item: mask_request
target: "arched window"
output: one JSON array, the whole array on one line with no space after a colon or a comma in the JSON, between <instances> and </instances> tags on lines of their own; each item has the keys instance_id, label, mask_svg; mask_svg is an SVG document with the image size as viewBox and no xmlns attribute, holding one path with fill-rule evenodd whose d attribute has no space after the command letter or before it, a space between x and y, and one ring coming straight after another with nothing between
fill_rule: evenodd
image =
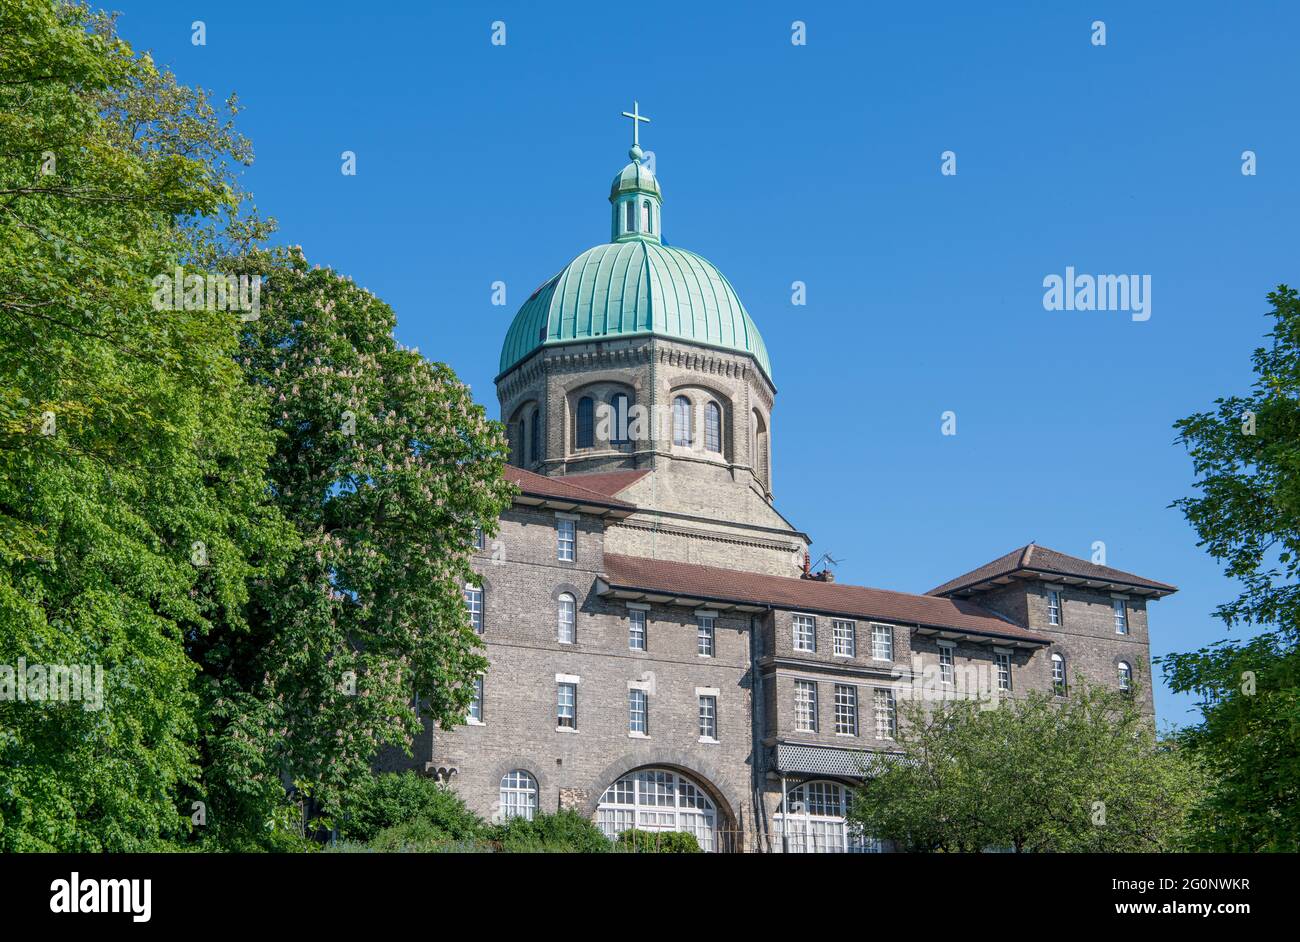
<instances>
[{"instance_id":1,"label":"arched window","mask_svg":"<svg viewBox=\"0 0 1300 942\"><path fill-rule=\"evenodd\" d=\"M573 595L566 593L559 595L557 610L557 640L562 643L574 643L576 638L576 603Z\"/></svg>"},{"instance_id":2,"label":"arched window","mask_svg":"<svg viewBox=\"0 0 1300 942\"><path fill-rule=\"evenodd\" d=\"M648 233L653 233L653 229L652 208L649 200L644 200L642 206L642 230Z\"/></svg>"},{"instance_id":3,"label":"arched window","mask_svg":"<svg viewBox=\"0 0 1300 942\"><path fill-rule=\"evenodd\" d=\"M1129 694L1132 690L1132 668L1127 662L1121 661L1117 664L1119 682L1121 691Z\"/></svg>"},{"instance_id":4,"label":"arched window","mask_svg":"<svg viewBox=\"0 0 1300 942\"><path fill-rule=\"evenodd\" d=\"M593 400L589 397L584 396L579 400L577 408L577 448L590 448L594 446L594 407Z\"/></svg>"},{"instance_id":5,"label":"arched window","mask_svg":"<svg viewBox=\"0 0 1300 942\"><path fill-rule=\"evenodd\" d=\"M705 446L708 451L721 453L721 411L716 402L710 402L706 405L705 414Z\"/></svg>"},{"instance_id":6,"label":"arched window","mask_svg":"<svg viewBox=\"0 0 1300 942\"><path fill-rule=\"evenodd\" d=\"M626 220L625 231L630 232L635 231L635 202L630 200L626 204Z\"/></svg>"},{"instance_id":7,"label":"arched window","mask_svg":"<svg viewBox=\"0 0 1300 942\"><path fill-rule=\"evenodd\" d=\"M532 412L531 419L530 460L535 463L540 460L541 442L540 410L536 409Z\"/></svg>"},{"instance_id":8,"label":"arched window","mask_svg":"<svg viewBox=\"0 0 1300 942\"><path fill-rule=\"evenodd\" d=\"M515 464L522 467L525 462L526 456L526 425L525 420L521 417L518 423L517 440L517 445L515 451Z\"/></svg>"},{"instance_id":9,"label":"arched window","mask_svg":"<svg viewBox=\"0 0 1300 942\"><path fill-rule=\"evenodd\" d=\"M763 416L755 409L752 414L751 425L751 463L755 476L764 487L770 489L770 482L768 462L768 439L767 426Z\"/></svg>"},{"instance_id":10,"label":"arched window","mask_svg":"<svg viewBox=\"0 0 1300 942\"><path fill-rule=\"evenodd\" d=\"M501 778L499 800L500 816L504 821L514 817L521 817L532 821L538 806L538 785L532 775L526 771L517 769L507 773Z\"/></svg>"},{"instance_id":11,"label":"arched window","mask_svg":"<svg viewBox=\"0 0 1300 942\"><path fill-rule=\"evenodd\" d=\"M677 396L673 402L673 444L679 446L691 446L691 404L689 399L683 396Z\"/></svg>"},{"instance_id":12,"label":"arched window","mask_svg":"<svg viewBox=\"0 0 1300 942\"><path fill-rule=\"evenodd\" d=\"M1065 696L1067 692L1065 662L1063 656L1058 653L1052 653L1051 658L1052 680L1054 693L1058 696Z\"/></svg>"},{"instance_id":13,"label":"arched window","mask_svg":"<svg viewBox=\"0 0 1300 942\"><path fill-rule=\"evenodd\" d=\"M628 429L630 405L629 397L622 393L616 393L611 397L610 402L612 414L610 418L611 422L610 438L611 444L625 444L629 442L629 433Z\"/></svg>"},{"instance_id":14,"label":"arched window","mask_svg":"<svg viewBox=\"0 0 1300 942\"><path fill-rule=\"evenodd\" d=\"M849 790L841 784L828 781L814 781L800 784L790 789L775 816L775 848L778 852L801 853L848 853L881 852L879 841L864 838L849 826L846 818L849 801Z\"/></svg>"},{"instance_id":15,"label":"arched window","mask_svg":"<svg viewBox=\"0 0 1300 942\"><path fill-rule=\"evenodd\" d=\"M627 774L606 789L598 805L596 823L607 838L614 839L625 830L634 829L655 832L686 831L695 836L702 850L710 852L716 849L717 809L702 788L684 776L665 769L647 769Z\"/></svg>"}]
</instances>

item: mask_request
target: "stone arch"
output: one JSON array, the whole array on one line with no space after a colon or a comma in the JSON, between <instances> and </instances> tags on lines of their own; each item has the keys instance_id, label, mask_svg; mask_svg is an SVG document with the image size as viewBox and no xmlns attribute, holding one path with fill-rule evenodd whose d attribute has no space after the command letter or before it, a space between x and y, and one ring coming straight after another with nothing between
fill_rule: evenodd
<instances>
[{"instance_id":1,"label":"stone arch","mask_svg":"<svg viewBox=\"0 0 1300 942\"><path fill-rule=\"evenodd\" d=\"M625 372L611 371L603 374L588 374L563 386L563 438L566 458L589 453L597 453L621 449L618 445L602 439L600 435L602 406L607 407L615 394L627 395L630 406L646 406L639 378ZM578 416L579 400L589 396L593 401L595 434L592 447L578 448Z\"/></svg>"},{"instance_id":2,"label":"stone arch","mask_svg":"<svg viewBox=\"0 0 1300 942\"><path fill-rule=\"evenodd\" d=\"M594 819L604 791L612 784L628 774L644 770L662 768L685 776L702 789L713 802L718 814L718 829L723 830L736 830L740 824L739 810L741 806L740 799L719 783L725 781L719 769L707 760L675 750L667 749L634 758L629 755L608 765L595 777L596 787L588 797L582 809L585 816Z\"/></svg>"},{"instance_id":3,"label":"stone arch","mask_svg":"<svg viewBox=\"0 0 1300 942\"><path fill-rule=\"evenodd\" d=\"M538 793L538 812L545 812L556 810L544 803L543 795L551 790L552 784L545 770L535 757L513 755L497 762L491 769L489 781L491 793L490 811L484 816L493 821L497 820L500 810L500 801L499 794L501 781L506 774L515 770L527 771L537 783Z\"/></svg>"}]
</instances>

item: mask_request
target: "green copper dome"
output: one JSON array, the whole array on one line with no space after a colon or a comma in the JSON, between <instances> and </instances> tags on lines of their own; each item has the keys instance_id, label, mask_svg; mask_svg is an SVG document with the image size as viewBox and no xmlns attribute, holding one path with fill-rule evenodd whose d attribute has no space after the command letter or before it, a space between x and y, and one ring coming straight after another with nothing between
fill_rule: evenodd
<instances>
[{"instance_id":1,"label":"green copper dome","mask_svg":"<svg viewBox=\"0 0 1300 942\"><path fill-rule=\"evenodd\" d=\"M517 313L505 339L499 364L502 375L540 347L632 336L658 336L752 355L770 382L771 366L763 340L732 286L715 266L699 255L649 239L635 238L596 246L584 252L532 294Z\"/></svg>"},{"instance_id":2,"label":"green copper dome","mask_svg":"<svg viewBox=\"0 0 1300 942\"><path fill-rule=\"evenodd\" d=\"M540 348L631 336L656 336L751 355L770 382L772 373L767 351L754 323L727 279L707 260L691 252L661 243L662 193L640 147L636 129L646 120L635 103L633 112L623 116L633 119L633 145L628 154L632 161L613 179L609 198L612 208L611 242L587 250L535 291L518 312L506 335L500 358L501 376Z\"/></svg>"}]
</instances>

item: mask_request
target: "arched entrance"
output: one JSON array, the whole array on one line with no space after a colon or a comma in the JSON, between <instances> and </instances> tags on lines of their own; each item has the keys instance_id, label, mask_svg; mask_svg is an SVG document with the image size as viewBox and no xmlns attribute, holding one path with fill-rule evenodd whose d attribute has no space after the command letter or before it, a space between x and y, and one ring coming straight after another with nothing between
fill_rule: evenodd
<instances>
[{"instance_id":1,"label":"arched entrance","mask_svg":"<svg viewBox=\"0 0 1300 942\"><path fill-rule=\"evenodd\" d=\"M601 796L596 812L596 824L607 837L612 839L625 830L634 828L646 831L687 831L695 836L702 850L710 853L718 848L719 811L703 787L683 774L666 768L646 768L627 773L609 786Z\"/></svg>"}]
</instances>

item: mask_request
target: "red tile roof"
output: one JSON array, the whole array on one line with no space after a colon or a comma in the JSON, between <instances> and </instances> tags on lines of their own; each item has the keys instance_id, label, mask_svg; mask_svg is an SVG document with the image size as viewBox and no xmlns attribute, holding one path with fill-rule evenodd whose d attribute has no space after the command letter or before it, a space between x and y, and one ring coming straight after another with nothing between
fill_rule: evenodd
<instances>
[{"instance_id":1,"label":"red tile roof","mask_svg":"<svg viewBox=\"0 0 1300 942\"><path fill-rule=\"evenodd\" d=\"M1031 543L931 590L927 595L936 596L946 595L992 579L1020 572L1064 575L1153 589L1166 593L1178 591L1175 586L1140 577L1130 573L1097 564Z\"/></svg>"},{"instance_id":2,"label":"red tile roof","mask_svg":"<svg viewBox=\"0 0 1300 942\"><path fill-rule=\"evenodd\" d=\"M606 580L612 587L678 595L704 600L767 605L788 610L797 610L951 629L993 636L1046 642L1045 636L1017 625L983 607L967 601L909 594L844 584L743 572L715 567L617 555L606 553L604 557Z\"/></svg>"},{"instance_id":3,"label":"red tile roof","mask_svg":"<svg viewBox=\"0 0 1300 942\"><path fill-rule=\"evenodd\" d=\"M609 472L571 474L563 476L563 480L613 497L649 473L649 469L625 470Z\"/></svg>"},{"instance_id":4,"label":"red tile roof","mask_svg":"<svg viewBox=\"0 0 1300 942\"><path fill-rule=\"evenodd\" d=\"M532 496L630 510L635 509L633 505L615 498L609 494L573 483L566 476L549 477L531 472L508 464L504 470L505 478L520 487L523 493Z\"/></svg>"}]
</instances>

